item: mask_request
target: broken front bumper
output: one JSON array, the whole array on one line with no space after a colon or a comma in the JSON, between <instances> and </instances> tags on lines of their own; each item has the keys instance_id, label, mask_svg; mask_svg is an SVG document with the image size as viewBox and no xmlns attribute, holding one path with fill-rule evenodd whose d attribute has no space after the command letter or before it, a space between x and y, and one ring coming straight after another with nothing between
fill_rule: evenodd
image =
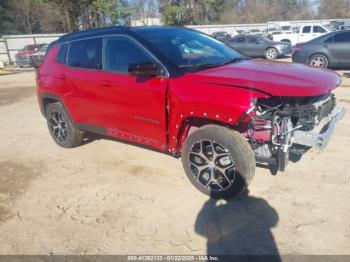
<instances>
[{"instance_id":1,"label":"broken front bumper","mask_svg":"<svg viewBox=\"0 0 350 262\"><path fill-rule=\"evenodd\" d=\"M331 137L336 125L338 121L342 119L345 114L345 109L340 107L336 107L328 116L323 118L320 122L318 126L316 126L313 130L309 131L302 131L298 130L294 132L293 141L294 144L298 144L319 149L326 147Z\"/></svg>"}]
</instances>

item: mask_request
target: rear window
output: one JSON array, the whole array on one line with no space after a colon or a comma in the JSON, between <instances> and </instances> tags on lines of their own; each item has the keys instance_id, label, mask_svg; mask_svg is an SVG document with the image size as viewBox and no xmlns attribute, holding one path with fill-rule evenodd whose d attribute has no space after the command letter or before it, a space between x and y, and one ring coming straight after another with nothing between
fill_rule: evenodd
<instances>
[{"instance_id":1,"label":"rear window","mask_svg":"<svg viewBox=\"0 0 350 262\"><path fill-rule=\"evenodd\" d=\"M334 42L339 43L343 43L345 42L350 43L350 32L343 32L345 33L341 33L334 35Z\"/></svg>"},{"instance_id":2,"label":"rear window","mask_svg":"<svg viewBox=\"0 0 350 262\"><path fill-rule=\"evenodd\" d=\"M89 39L72 42L70 43L68 53L67 61L67 65L74 67L99 70L102 69L102 59L101 52L102 54L101 38L92 38L94 39Z\"/></svg>"},{"instance_id":3,"label":"rear window","mask_svg":"<svg viewBox=\"0 0 350 262\"><path fill-rule=\"evenodd\" d=\"M66 60L67 48L68 45L66 44L64 44L60 46L59 49L56 59L59 63L64 64L65 64Z\"/></svg>"}]
</instances>

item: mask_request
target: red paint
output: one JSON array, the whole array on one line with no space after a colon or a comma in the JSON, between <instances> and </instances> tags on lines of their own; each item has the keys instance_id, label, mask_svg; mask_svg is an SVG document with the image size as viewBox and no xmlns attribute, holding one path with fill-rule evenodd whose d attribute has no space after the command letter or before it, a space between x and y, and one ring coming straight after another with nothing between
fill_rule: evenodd
<instances>
[{"instance_id":1,"label":"red paint","mask_svg":"<svg viewBox=\"0 0 350 262\"><path fill-rule=\"evenodd\" d=\"M70 115L72 122L77 125L84 124L106 128L106 135L137 143L151 146L163 151L179 152L189 129L189 124L200 119L200 124L213 122L233 127L250 107L253 98L275 96L315 96L327 93L336 88L337 74L329 70L321 70L302 65L258 60L243 61L194 73L188 73L179 77L167 78L141 78L136 76L92 70L73 68L57 63L56 57L59 48L53 47L48 52L38 72L38 96L41 107L43 94L50 94L60 98ZM266 140L266 133L261 133L259 139Z\"/></svg>"},{"instance_id":2,"label":"red paint","mask_svg":"<svg viewBox=\"0 0 350 262\"><path fill-rule=\"evenodd\" d=\"M37 52L38 50L39 49L44 45L46 44L38 44L36 45L30 45L30 46L32 50L18 50L16 54L14 55L17 57L26 56Z\"/></svg>"}]
</instances>

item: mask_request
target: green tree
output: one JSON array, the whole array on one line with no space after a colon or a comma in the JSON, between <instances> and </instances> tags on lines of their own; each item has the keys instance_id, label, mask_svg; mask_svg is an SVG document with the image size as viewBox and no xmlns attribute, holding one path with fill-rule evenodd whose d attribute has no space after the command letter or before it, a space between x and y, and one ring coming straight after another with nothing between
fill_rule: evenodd
<instances>
[{"instance_id":1,"label":"green tree","mask_svg":"<svg viewBox=\"0 0 350 262\"><path fill-rule=\"evenodd\" d=\"M113 25L117 24L118 21L122 19L125 20L132 14L132 11L127 1L123 0L94 0L93 3L97 11L101 13L101 15L107 18L106 23L107 24Z\"/></svg>"},{"instance_id":2,"label":"green tree","mask_svg":"<svg viewBox=\"0 0 350 262\"><path fill-rule=\"evenodd\" d=\"M324 19L331 19L338 18L336 19L345 18L349 18L350 16L350 0L331 0L333 1L325 0L320 0L320 4L318 10L319 18Z\"/></svg>"},{"instance_id":3,"label":"green tree","mask_svg":"<svg viewBox=\"0 0 350 262\"><path fill-rule=\"evenodd\" d=\"M186 10L183 6L175 5L167 5L162 11L162 16L164 24L169 25L182 25L186 24L187 21L186 16Z\"/></svg>"},{"instance_id":4,"label":"green tree","mask_svg":"<svg viewBox=\"0 0 350 262\"><path fill-rule=\"evenodd\" d=\"M163 22L168 25L173 25L196 24L203 24L214 23L218 22L221 13L223 9L224 0L168 0L160 1L161 11Z\"/></svg>"}]
</instances>

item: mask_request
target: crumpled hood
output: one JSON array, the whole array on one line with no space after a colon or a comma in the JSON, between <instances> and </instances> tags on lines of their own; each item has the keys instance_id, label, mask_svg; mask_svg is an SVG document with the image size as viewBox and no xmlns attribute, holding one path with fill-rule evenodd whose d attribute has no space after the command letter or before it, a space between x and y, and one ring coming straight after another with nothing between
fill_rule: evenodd
<instances>
[{"instance_id":1,"label":"crumpled hood","mask_svg":"<svg viewBox=\"0 0 350 262\"><path fill-rule=\"evenodd\" d=\"M315 96L327 93L336 88L340 77L334 72L330 70L324 69L313 68L305 65L292 63L276 62L260 59L246 60L240 61L224 66L197 72L193 74L196 80L214 84L235 87L252 89L275 96Z\"/></svg>"}]
</instances>

